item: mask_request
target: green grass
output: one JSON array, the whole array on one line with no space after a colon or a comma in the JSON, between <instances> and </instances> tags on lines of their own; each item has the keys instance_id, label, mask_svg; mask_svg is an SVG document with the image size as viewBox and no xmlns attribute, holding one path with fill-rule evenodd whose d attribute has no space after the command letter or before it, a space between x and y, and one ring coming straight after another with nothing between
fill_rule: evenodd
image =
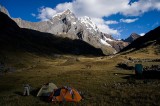
<instances>
[{"instance_id":1,"label":"green grass","mask_svg":"<svg viewBox=\"0 0 160 106\"><path fill-rule=\"evenodd\" d=\"M135 84L130 84L128 81L135 72L129 70L125 70L115 67L119 62L126 61L126 57L122 55L116 56L112 58L108 57L94 57L72 56L62 56L58 58L51 57L37 56L30 54L24 54L22 56L18 55L22 58L18 58L15 56L10 56L11 58L7 61L12 67L16 67L17 71L13 73L8 73L5 75L0 76L0 106L49 106L53 104L48 103L35 96L38 90L44 83L51 82L55 83L59 87L65 86L65 85L73 87L82 93L84 98L81 102L77 104L71 103L65 103L64 106L76 105L85 106L91 106L126 105L126 106L131 105L137 106L148 105L160 105L160 91L159 93L160 85L160 80L149 80L148 83L144 83L144 80L135 80ZM34 91L30 94L32 95L26 97L22 96L23 90L23 83L28 83L32 86ZM155 63L142 63L145 65L153 64ZM134 54L132 58L137 58ZM55 104L53 105L57 106L60 104ZM132 55L128 55L129 58ZM134 65L133 63L129 65ZM8 61L11 59L12 61ZM89 65L90 67L86 66Z\"/></svg>"}]
</instances>

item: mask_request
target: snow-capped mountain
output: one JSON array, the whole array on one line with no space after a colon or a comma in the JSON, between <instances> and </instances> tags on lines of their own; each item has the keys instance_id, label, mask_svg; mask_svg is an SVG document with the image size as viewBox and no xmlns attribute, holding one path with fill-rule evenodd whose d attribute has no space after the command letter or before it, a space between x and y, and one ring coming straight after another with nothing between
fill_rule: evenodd
<instances>
[{"instance_id":1,"label":"snow-capped mountain","mask_svg":"<svg viewBox=\"0 0 160 106\"><path fill-rule=\"evenodd\" d=\"M14 20L19 26L23 28L27 28L37 30L43 32L51 33L58 36L63 37L67 37L71 39L80 39L84 41L97 48L101 48L105 54L110 54L115 53L124 47L123 41L119 41L115 40L109 35L101 32L96 25L92 20L92 19L86 16L78 19L70 10L66 10L66 11L57 14L53 16L50 20L41 22L35 22L37 23L32 22L28 22L18 18L14 18Z\"/></svg>"},{"instance_id":2,"label":"snow-capped mountain","mask_svg":"<svg viewBox=\"0 0 160 106\"><path fill-rule=\"evenodd\" d=\"M92 33L98 32L99 30L95 23L92 22L91 18L90 18L86 16L82 17L78 20L87 28L85 29L87 29Z\"/></svg>"}]
</instances>

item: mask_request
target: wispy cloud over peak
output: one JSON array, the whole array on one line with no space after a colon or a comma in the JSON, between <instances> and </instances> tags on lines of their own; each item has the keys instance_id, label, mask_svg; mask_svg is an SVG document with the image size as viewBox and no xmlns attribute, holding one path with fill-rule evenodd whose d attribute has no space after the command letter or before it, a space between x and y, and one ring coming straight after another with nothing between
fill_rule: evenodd
<instances>
[{"instance_id":1,"label":"wispy cloud over peak","mask_svg":"<svg viewBox=\"0 0 160 106\"><path fill-rule=\"evenodd\" d=\"M105 24L109 25L112 24L116 24L120 23L114 20L107 20L109 21L105 21Z\"/></svg>"},{"instance_id":2,"label":"wispy cloud over peak","mask_svg":"<svg viewBox=\"0 0 160 106\"><path fill-rule=\"evenodd\" d=\"M120 19L120 22L128 23L132 23L138 20L138 18L134 18L136 19Z\"/></svg>"},{"instance_id":3,"label":"wispy cloud over peak","mask_svg":"<svg viewBox=\"0 0 160 106\"><path fill-rule=\"evenodd\" d=\"M49 7L41 7L39 10L39 15L38 13L37 18L43 21L47 21L47 20L52 18L56 13L57 15L57 11Z\"/></svg>"}]
</instances>

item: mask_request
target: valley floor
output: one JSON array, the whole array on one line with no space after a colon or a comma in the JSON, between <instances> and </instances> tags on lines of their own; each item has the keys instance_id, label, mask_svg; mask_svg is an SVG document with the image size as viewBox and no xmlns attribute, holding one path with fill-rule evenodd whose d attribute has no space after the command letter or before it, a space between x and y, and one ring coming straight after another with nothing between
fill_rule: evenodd
<instances>
[{"instance_id":1,"label":"valley floor","mask_svg":"<svg viewBox=\"0 0 160 106\"><path fill-rule=\"evenodd\" d=\"M151 105L156 106L160 104L160 81L157 79L133 79L134 70L127 70L116 67L118 63L128 61L129 56L121 55L117 56L95 57L73 56L55 56L51 58L47 57L34 56L29 60L25 60L29 57L24 57L24 62L20 61L20 59L12 63L10 62L11 66L17 67L15 72L10 72L1 74L0 79L0 106L42 106L51 105L58 106L59 104L48 103L36 96L38 90L44 83L51 82L55 83L58 87L67 86L73 87L82 93L83 99L80 103L76 104L72 103L65 103L64 106L76 105L85 106L107 106L120 105L127 106L131 105L135 106ZM23 90L23 83L28 83L32 86L33 90L30 96L22 96ZM145 65L155 64L159 64L159 62L141 62ZM129 63L129 65L134 66L135 63ZM151 56L150 58L155 58L155 56ZM9 59L14 60L15 58Z\"/></svg>"}]
</instances>

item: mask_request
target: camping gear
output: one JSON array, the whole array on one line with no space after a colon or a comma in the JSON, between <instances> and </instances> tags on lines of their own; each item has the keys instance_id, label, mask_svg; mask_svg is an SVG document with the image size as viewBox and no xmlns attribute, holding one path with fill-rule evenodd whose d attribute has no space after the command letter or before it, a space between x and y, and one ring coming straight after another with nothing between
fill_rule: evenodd
<instances>
[{"instance_id":1,"label":"camping gear","mask_svg":"<svg viewBox=\"0 0 160 106\"><path fill-rule=\"evenodd\" d=\"M141 64L135 64L135 74L138 75L142 75L143 71L143 65Z\"/></svg>"},{"instance_id":2,"label":"camping gear","mask_svg":"<svg viewBox=\"0 0 160 106\"><path fill-rule=\"evenodd\" d=\"M29 84L25 84L23 85L24 89L23 95L26 96L24 95L29 96L30 94L30 90L31 88Z\"/></svg>"},{"instance_id":3,"label":"camping gear","mask_svg":"<svg viewBox=\"0 0 160 106\"><path fill-rule=\"evenodd\" d=\"M79 102L82 98L78 92L78 91L73 88L67 87L64 87L60 88L56 90L52 93L50 95L49 99L53 98L52 99L52 102L65 102L63 101L72 102Z\"/></svg>"},{"instance_id":4,"label":"camping gear","mask_svg":"<svg viewBox=\"0 0 160 106\"><path fill-rule=\"evenodd\" d=\"M52 93L55 89L58 89L56 85L52 83L46 83L48 84L44 84L41 88L37 94L37 96L49 96L51 92Z\"/></svg>"}]
</instances>

